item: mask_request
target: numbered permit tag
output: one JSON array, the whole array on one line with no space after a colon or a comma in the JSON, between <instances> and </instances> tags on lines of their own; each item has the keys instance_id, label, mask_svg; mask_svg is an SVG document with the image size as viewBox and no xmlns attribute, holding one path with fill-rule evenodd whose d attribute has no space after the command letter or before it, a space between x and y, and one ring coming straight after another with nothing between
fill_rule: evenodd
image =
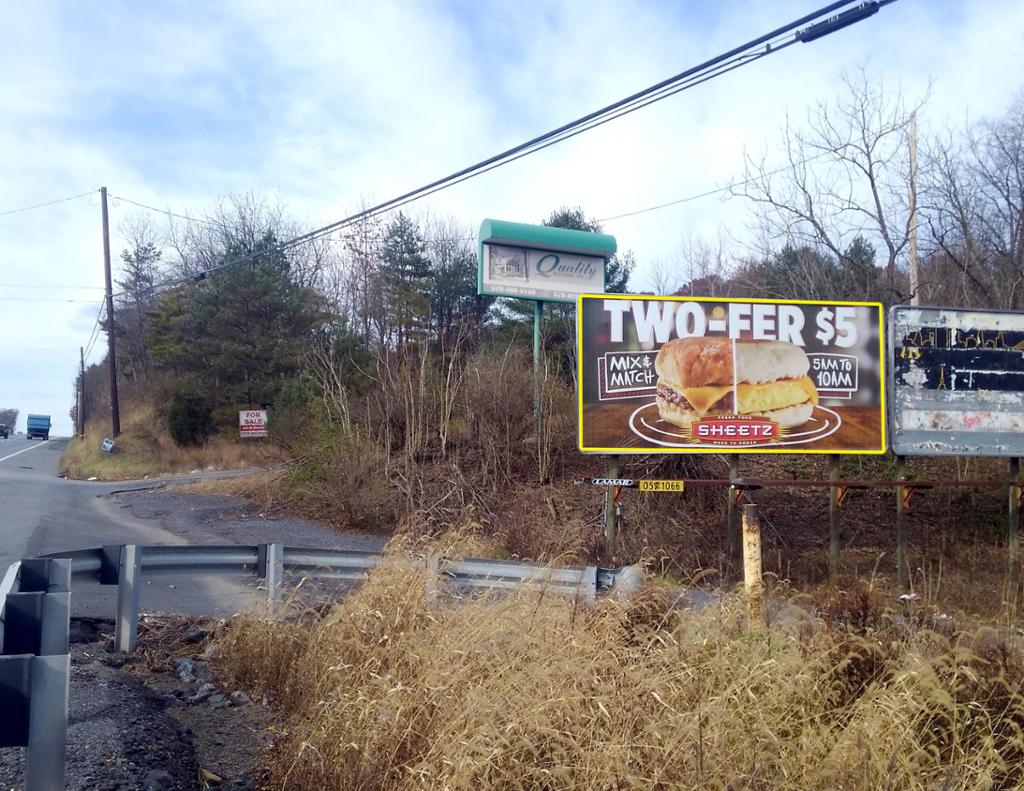
<instances>
[{"instance_id":1,"label":"numbered permit tag","mask_svg":"<svg viewBox=\"0 0 1024 791\"><path fill-rule=\"evenodd\" d=\"M678 480L639 480L639 488L641 492L676 492L680 493L684 491L684 481Z\"/></svg>"}]
</instances>

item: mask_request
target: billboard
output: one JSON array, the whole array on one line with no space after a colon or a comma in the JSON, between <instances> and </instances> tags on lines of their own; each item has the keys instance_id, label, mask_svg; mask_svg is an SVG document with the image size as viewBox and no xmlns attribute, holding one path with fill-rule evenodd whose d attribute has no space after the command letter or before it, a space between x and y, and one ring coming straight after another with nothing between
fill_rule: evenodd
<instances>
[{"instance_id":1,"label":"billboard","mask_svg":"<svg viewBox=\"0 0 1024 791\"><path fill-rule=\"evenodd\" d=\"M1018 457L1024 455L1024 313L1018 312L895 306L890 311L890 419L893 451L901 455L957 455Z\"/></svg>"},{"instance_id":2,"label":"billboard","mask_svg":"<svg viewBox=\"0 0 1024 791\"><path fill-rule=\"evenodd\" d=\"M602 295L582 295L578 301L579 449L592 454L705 452L882 454L886 451L882 306L876 303Z\"/></svg>"}]
</instances>

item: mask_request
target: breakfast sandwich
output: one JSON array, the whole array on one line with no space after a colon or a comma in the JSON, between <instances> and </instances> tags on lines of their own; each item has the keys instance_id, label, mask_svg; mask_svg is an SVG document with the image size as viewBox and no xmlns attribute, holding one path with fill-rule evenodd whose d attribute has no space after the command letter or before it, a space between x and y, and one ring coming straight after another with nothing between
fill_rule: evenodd
<instances>
[{"instance_id":1,"label":"breakfast sandwich","mask_svg":"<svg viewBox=\"0 0 1024 791\"><path fill-rule=\"evenodd\" d=\"M791 343L779 341L732 340L724 337L702 337L671 340L662 346L655 360L655 368L659 377L657 385L657 405L661 419L681 427L690 427L693 421L705 416L742 415L774 420L782 428L798 427L809 419L819 398L815 384L808 374L810 363L804 350Z\"/></svg>"}]
</instances>

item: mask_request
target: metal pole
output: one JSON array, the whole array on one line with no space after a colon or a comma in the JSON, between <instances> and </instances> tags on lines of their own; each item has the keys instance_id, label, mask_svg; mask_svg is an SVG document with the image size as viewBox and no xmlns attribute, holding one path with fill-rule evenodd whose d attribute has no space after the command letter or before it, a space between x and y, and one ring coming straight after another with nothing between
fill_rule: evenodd
<instances>
[{"instance_id":1,"label":"metal pole","mask_svg":"<svg viewBox=\"0 0 1024 791\"><path fill-rule=\"evenodd\" d=\"M259 545L258 552L258 573L264 580L267 592L267 599L272 606L281 600L282 596L281 587L283 579L283 545L279 543L267 543Z\"/></svg>"},{"instance_id":2,"label":"metal pole","mask_svg":"<svg viewBox=\"0 0 1024 791\"><path fill-rule=\"evenodd\" d=\"M616 505L614 501L614 486L608 486L605 497L605 545L606 557L610 563L615 556L617 540L617 522ZM608 460L607 477L612 478L618 478L620 471L619 460L618 456L610 456Z\"/></svg>"},{"instance_id":3,"label":"metal pole","mask_svg":"<svg viewBox=\"0 0 1024 791\"><path fill-rule=\"evenodd\" d=\"M541 405L542 401L541 378L541 356L542 352L541 335L541 330L543 318L543 302L539 300L534 300L533 353L534 379L534 416L538 447L541 441L541 424L542 418Z\"/></svg>"},{"instance_id":4,"label":"metal pole","mask_svg":"<svg viewBox=\"0 0 1024 791\"><path fill-rule=\"evenodd\" d=\"M110 378L110 387L112 434L115 439L120 433L120 423L116 363L115 330L115 319L112 282L107 195L106 187L101 187L102 224L105 277L108 346L108 363Z\"/></svg>"},{"instance_id":5,"label":"metal pole","mask_svg":"<svg viewBox=\"0 0 1024 791\"><path fill-rule=\"evenodd\" d=\"M119 569L116 610L115 637L115 650L121 652L132 652L137 645L137 637L140 587L141 549L135 545L125 545L121 547Z\"/></svg>"},{"instance_id":6,"label":"metal pole","mask_svg":"<svg viewBox=\"0 0 1024 791\"><path fill-rule=\"evenodd\" d=\"M728 458L729 469L728 474L730 485L727 489L727 536L730 558L735 558L740 551L741 539L741 530L739 522L739 515L736 507L738 491L732 487L732 482L739 478L739 454L730 454Z\"/></svg>"},{"instance_id":7,"label":"metal pole","mask_svg":"<svg viewBox=\"0 0 1024 791\"><path fill-rule=\"evenodd\" d=\"M829 492L829 552L828 559L830 579L835 582L838 576L840 557L840 519L838 497L838 488L830 485ZM829 481L838 481L840 473L840 456L832 453L829 457Z\"/></svg>"},{"instance_id":8,"label":"metal pole","mask_svg":"<svg viewBox=\"0 0 1024 791\"><path fill-rule=\"evenodd\" d=\"M1011 598L1015 601L1019 591L1021 572L1020 543L1019 536L1021 488L1020 473L1020 458L1014 457L1009 460L1010 481L1008 500L1008 573Z\"/></svg>"},{"instance_id":9,"label":"metal pole","mask_svg":"<svg viewBox=\"0 0 1024 791\"><path fill-rule=\"evenodd\" d=\"M756 504L745 504L742 510L743 565L744 575L744 583L747 601L748 621L750 626L764 621L764 596L762 572L762 554L760 528Z\"/></svg>"},{"instance_id":10,"label":"metal pole","mask_svg":"<svg viewBox=\"0 0 1024 791\"><path fill-rule=\"evenodd\" d=\"M70 655L66 652L61 655L36 656L31 658L31 681L28 737L25 750L24 791L54 791L65 787L65 759L70 670Z\"/></svg>"},{"instance_id":11,"label":"metal pole","mask_svg":"<svg viewBox=\"0 0 1024 791\"><path fill-rule=\"evenodd\" d=\"M896 555L897 575L897 585L900 591L906 591L908 586L907 532L906 523L906 502L905 498L906 486L896 486L896 498L897 518L896 522L897 534L897 551ZM905 457L897 455L897 480L906 481Z\"/></svg>"},{"instance_id":12,"label":"metal pole","mask_svg":"<svg viewBox=\"0 0 1024 791\"><path fill-rule=\"evenodd\" d=\"M440 574L440 558L439 554L435 552L431 552L426 559L426 596L425 603L427 608L432 610L437 608L439 598Z\"/></svg>"}]
</instances>

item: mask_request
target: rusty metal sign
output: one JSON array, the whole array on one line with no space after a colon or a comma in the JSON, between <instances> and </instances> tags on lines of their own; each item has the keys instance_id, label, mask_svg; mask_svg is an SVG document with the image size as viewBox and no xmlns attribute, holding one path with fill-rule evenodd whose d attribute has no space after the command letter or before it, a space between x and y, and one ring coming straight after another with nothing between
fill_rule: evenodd
<instances>
[{"instance_id":1,"label":"rusty metal sign","mask_svg":"<svg viewBox=\"0 0 1024 791\"><path fill-rule=\"evenodd\" d=\"M894 306L890 311L889 338L889 376L890 433L892 448L898 455L955 455L1016 457L1024 455L1024 312Z\"/></svg>"}]
</instances>

